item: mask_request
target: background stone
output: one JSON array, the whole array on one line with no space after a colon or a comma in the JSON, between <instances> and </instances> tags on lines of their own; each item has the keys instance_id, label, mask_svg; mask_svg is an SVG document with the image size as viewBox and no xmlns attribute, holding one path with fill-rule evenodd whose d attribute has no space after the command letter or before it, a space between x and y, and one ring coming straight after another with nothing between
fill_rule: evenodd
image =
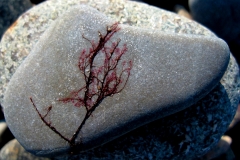
<instances>
[{"instance_id":1,"label":"background stone","mask_svg":"<svg viewBox=\"0 0 240 160\"><path fill-rule=\"evenodd\" d=\"M216 158L217 158L222 155L226 153L230 148L230 146L232 142L232 141L231 137L225 135L223 136L222 136L220 140L216 146L205 155L204 155L202 159L205 160L210 160Z\"/></svg>"},{"instance_id":2,"label":"background stone","mask_svg":"<svg viewBox=\"0 0 240 160\"><path fill-rule=\"evenodd\" d=\"M184 8L184 6L179 5L175 5L174 11L179 15L183 16L187 18L192 19L192 17L190 13Z\"/></svg>"},{"instance_id":3,"label":"background stone","mask_svg":"<svg viewBox=\"0 0 240 160\"><path fill-rule=\"evenodd\" d=\"M14 138L12 134L7 126L6 122L2 121L0 121L0 149L9 141Z\"/></svg>"},{"instance_id":4,"label":"background stone","mask_svg":"<svg viewBox=\"0 0 240 160\"><path fill-rule=\"evenodd\" d=\"M0 159L3 160L50 160L49 158L45 158L37 157L28 152L20 145L16 139L15 139L13 140L12 140L5 145L0 151Z\"/></svg>"},{"instance_id":5,"label":"background stone","mask_svg":"<svg viewBox=\"0 0 240 160\"><path fill-rule=\"evenodd\" d=\"M4 122L0 122L0 149L5 143L4 142L4 138L3 134L6 132L7 128L7 124Z\"/></svg>"}]
</instances>

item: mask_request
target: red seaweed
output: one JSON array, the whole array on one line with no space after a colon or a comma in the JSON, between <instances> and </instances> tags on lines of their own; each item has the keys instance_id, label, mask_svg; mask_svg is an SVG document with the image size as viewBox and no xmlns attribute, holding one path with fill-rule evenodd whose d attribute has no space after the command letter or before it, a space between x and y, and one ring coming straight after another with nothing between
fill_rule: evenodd
<instances>
[{"instance_id":1,"label":"red seaweed","mask_svg":"<svg viewBox=\"0 0 240 160\"><path fill-rule=\"evenodd\" d=\"M74 147L77 145L76 140L77 136L87 120L103 100L105 98L121 92L125 87L130 75L130 72L132 68L132 60L124 61L120 58L127 52L127 46L125 43L120 49L119 45L121 41L119 38L115 43L111 40L114 34L120 30L119 24L115 22L112 26L107 26L105 36L100 32L98 32L99 39L97 43L89 39L82 35L82 37L92 45L87 51L87 49L83 49L80 54L78 61L78 67L80 71L84 78L85 85L78 89L72 91L68 97L58 99L59 102L66 103L72 103L76 107L85 107L86 111L85 116L74 133L70 139L62 135L55 127L51 125L51 122L46 120L46 118L54 106L47 107L47 113L44 115L40 113L31 96L30 101L41 119L49 128L63 139L69 143L71 148L71 154L74 150ZM98 54L102 54L104 57L102 62L95 63ZM109 42L112 45L108 46L106 42Z\"/></svg>"}]
</instances>

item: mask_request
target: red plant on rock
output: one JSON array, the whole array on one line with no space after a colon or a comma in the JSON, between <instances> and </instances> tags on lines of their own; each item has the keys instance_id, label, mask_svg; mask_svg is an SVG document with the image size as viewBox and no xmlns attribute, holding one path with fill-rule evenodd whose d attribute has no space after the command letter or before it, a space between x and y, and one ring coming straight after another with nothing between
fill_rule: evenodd
<instances>
[{"instance_id":1,"label":"red plant on rock","mask_svg":"<svg viewBox=\"0 0 240 160\"><path fill-rule=\"evenodd\" d=\"M120 58L127 52L127 46L125 43L120 49L119 45L121 40L119 39L115 42L110 41L114 34L120 30L118 23L114 23L114 24L106 29L106 34L102 36L102 33L98 32L99 36L99 39L97 43L88 39L83 35L82 37L86 40L91 44L91 48L89 50L83 49L78 60L78 67L83 76L86 84L79 89L71 92L69 97L58 99L58 101L65 103L72 103L76 107L85 107L86 111L85 117L75 132L70 139L62 135L55 127L51 125L51 122L46 120L46 118L51 110L52 110L53 106L49 106L45 115L41 114L37 108L32 98L30 99L35 109L43 122L54 132L69 143L71 147L76 146L76 138L82 128L87 120L92 114L95 109L96 109L105 97L111 96L122 91L124 88L129 78L132 67L132 61L124 61Z\"/></svg>"}]
</instances>

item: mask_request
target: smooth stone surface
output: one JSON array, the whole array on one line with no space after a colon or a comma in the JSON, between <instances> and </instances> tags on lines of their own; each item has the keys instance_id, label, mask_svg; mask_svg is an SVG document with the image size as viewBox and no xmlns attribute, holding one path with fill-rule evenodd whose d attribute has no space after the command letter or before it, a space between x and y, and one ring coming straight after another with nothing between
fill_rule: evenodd
<instances>
[{"instance_id":1,"label":"smooth stone surface","mask_svg":"<svg viewBox=\"0 0 240 160\"><path fill-rule=\"evenodd\" d=\"M199 36L191 36L171 34L165 34L156 30L151 31L119 24L120 30L111 39L112 42L122 39L119 45L120 49L123 44L127 44L127 52L120 59L133 61L133 67L127 84L123 91L112 97L104 99L85 123L79 134L77 139L79 150L84 151L100 145L109 141L127 132L152 121L176 112L190 106L208 93L220 80L227 66L229 59L229 53L228 46L221 39ZM98 41L98 31L105 35L107 27L115 22L109 19L103 14L92 8L85 6L80 6L73 9L60 18L46 31L33 50L18 69L12 78L6 91L3 104L5 117L9 126L16 137L27 150L40 155L47 155L53 152L68 150L69 146L66 141L56 134L42 122L29 99L31 95L39 111L44 115L49 105L54 106L49 116L52 125L67 138L71 138L72 135L77 129L84 117L86 111L84 107L79 108L75 107L70 103L66 104L57 101L57 99L68 97L70 92L82 87L85 83L81 74L77 66L79 54L82 50L90 47L88 42L81 36L91 37L91 40ZM107 43L107 47L112 44ZM96 58L101 59L101 55Z\"/></svg>"},{"instance_id":2,"label":"smooth stone surface","mask_svg":"<svg viewBox=\"0 0 240 160\"><path fill-rule=\"evenodd\" d=\"M51 160L48 158L46 158L34 156L34 155L26 151L19 143L16 139L9 141L0 151L0 159L3 160Z\"/></svg>"},{"instance_id":3,"label":"smooth stone surface","mask_svg":"<svg viewBox=\"0 0 240 160\"><path fill-rule=\"evenodd\" d=\"M236 43L239 47L240 45L240 1L236 0L227 0L229 1L221 0L189 0L189 6L193 19L207 27L217 34L218 36L222 38L226 41L232 43Z\"/></svg>"},{"instance_id":4,"label":"smooth stone surface","mask_svg":"<svg viewBox=\"0 0 240 160\"><path fill-rule=\"evenodd\" d=\"M239 101L239 90L238 65L232 56L226 72L221 80L220 87L217 87L196 104L182 111L140 128L109 143L83 153L75 158L82 159L148 159L195 159L201 157L217 144L222 135L226 130L234 115ZM159 29L167 33L182 33L192 35L201 35L215 37L215 35L204 27L195 22L167 11L140 3L118 0L98 0L94 1L84 0L51 0L33 8L21 16L14 27L9 28L5 34L0 44L0 71L1 75L0 86L0 101L2 102L3 93L12 75L23 60L27 56L42 34L51 23L51 22L71 8L71 7L80 3L84 3L96 8L110 17L121 23L148 29L151 30ZM74 159L75 157L67 156L62 159Z\"/></svg>"}]
</instances>

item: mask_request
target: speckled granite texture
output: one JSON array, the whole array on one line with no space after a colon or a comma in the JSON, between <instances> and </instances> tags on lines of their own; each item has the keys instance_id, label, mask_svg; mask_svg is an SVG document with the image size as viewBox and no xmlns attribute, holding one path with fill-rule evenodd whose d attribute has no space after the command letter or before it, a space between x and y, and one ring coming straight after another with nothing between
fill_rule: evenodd
<instances>
[{"instance_id":1,"label":"speckled granite texture","mask_svg":"<svg viewBox=\"0 0 240 160\"><path fill-rule=\"evenodd\" d=\"M142 127L120 138L93 150L88 151L78 157L85 159L93 158L94 159L193 159L201 156L213 147L217 143L221 136L225 131L233 116L239 100L239 93L238 66L232 56L228 69L218 86L207 96L195 105L183 111ZM36 43L39 37L54 19L71 6L81 2L77 1L56 1L52 0L42 4L34 8L21 17L13 28L10 28L4 36L0 46L0 61L1 81L1 91L2 96L8 82L18 66L31 50L32 46ZM211 32L196 23L168 12L142 4L134 2L128 2L116 0L111 3L107 1L89 2L83 1L81 3L88 4L96 8L110 17L123 23L135 26L141 26L148 29L153 29L157 28L170 33L182 33L198 35L214 36ZM73 157L63 157L58 159L73 159Z\"/></svg>"}]
</instances>

